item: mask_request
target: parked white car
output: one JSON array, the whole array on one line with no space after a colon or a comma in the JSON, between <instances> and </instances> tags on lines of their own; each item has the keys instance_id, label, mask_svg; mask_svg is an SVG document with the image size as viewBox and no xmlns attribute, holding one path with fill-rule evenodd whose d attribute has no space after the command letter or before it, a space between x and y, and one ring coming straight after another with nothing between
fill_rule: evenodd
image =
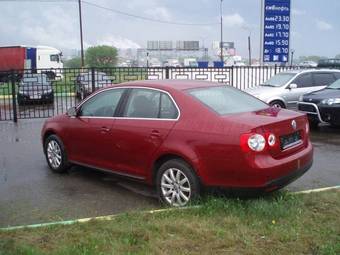
<instances>
[{"instance_id":1,"label":"parked white car","mask_svg":"<svg viewBox=\"0 0 340 255\"><path fill-rule=\"evenodd\" d=\"M281 108L295 108L300 96L304 94L319 90L324 88L338 79L340 79L340 70L324 69L316 70L310 69L308 70L296 70L280 73L274 76L259 86L247 89L246 92L273 106Z\"/></svg>"}]
</instances>

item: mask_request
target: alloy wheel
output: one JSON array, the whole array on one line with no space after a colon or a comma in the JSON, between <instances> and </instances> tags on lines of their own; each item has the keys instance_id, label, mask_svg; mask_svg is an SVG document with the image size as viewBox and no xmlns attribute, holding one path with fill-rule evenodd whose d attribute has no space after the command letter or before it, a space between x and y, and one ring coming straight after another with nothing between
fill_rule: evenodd
<instances>
[{"instance_id":1,"label":"alloy wheel","mask_svg":"<svg viewBox=\"0 0 340 255\"><path fill-rule=\"evenodd\" d=\"M55 140L51 140L47 145L47 157L50 164L52 168L56 169L61 165L62 161L62 153L59 145Z\"/></svg>"},{"instance_id":2,"label":"alloy wheel","mask_svg":"<svg viewBox=\"0 0 340 255\"><path fill-rule=\"evenodd\" d=\"M169 204L173 206L182 206L186 205L189 201L191 196L191 187L190 182L188 178L181 170L174 168L168 168L163 174L161 178L161 190L162 194L167 202Z\"/></svg>"}]
</instances>

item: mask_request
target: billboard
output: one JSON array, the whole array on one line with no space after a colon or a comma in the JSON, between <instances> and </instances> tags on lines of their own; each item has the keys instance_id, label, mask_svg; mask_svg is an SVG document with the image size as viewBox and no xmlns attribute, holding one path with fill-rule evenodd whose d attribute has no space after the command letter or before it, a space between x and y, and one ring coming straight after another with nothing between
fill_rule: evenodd
<instances>
[{"instance_id":1,"label":"billboard","mask_svg":"<svg viewBox=\"0 0 340 255\"><path fill-rule=\"evenodd\" d=\"M263 34L263 62L288 62L289 58L289 48L290 26L291 0L264 0L264 11Z\"/></svg>"},{"instance_id":2,"label":"billboard","mask_svg":"<svg viewBox=\"0 0 340 255\"><path fill-rule=\"evenodd\" d=\"M190 50L188 51L195 50L199 50L199 41L177 41L176 44L176 49L179 50Z\"/></svg>"}]
</instances>

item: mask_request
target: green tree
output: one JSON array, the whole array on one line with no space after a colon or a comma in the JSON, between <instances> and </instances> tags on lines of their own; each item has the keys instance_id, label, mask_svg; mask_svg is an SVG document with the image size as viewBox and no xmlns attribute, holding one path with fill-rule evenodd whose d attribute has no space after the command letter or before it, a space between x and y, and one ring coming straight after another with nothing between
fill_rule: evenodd
<instances>
[{"instance_id":1,"label":"green tree","mask_svg":"<svg viewBox=\"0 0 340 255\"><path fill-rule=\"evenodd\" d=\"M85 61L87 66L92 67L112 67L116 66L118 53L117 54L117 49L114 47L103 45L101 46L97 46L91 47L86 50L85 57Z\"/></svg>"},{"instance_id":2,"label":"green tree","mask_svg":"<svg viewBox=\"0 0 340 255\"><path fill-rule=\"evenodd\" d=\"M75 57L70 59L66 61L65 60L64 66L67 68L80 68L81 66L81 61L80 57Z\"/></svg>"},{"instance_id":3,"label":"green tree","mask_svg":"<svg viewBox=\"0 0 340 255\"><path fill-rule=\"evenodd\" d=\"M322 59L327 59L327 57L321 56L317 56L314 55L310 56L300 56L299 58L299 62L308 61L312 61L317 62Z\"/></svg>"}]
</instances>

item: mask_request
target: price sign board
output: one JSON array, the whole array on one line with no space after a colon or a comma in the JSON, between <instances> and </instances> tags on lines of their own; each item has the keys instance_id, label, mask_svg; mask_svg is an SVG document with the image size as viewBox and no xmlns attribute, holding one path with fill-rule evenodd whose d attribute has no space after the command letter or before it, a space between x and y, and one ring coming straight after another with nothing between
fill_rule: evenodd
<instances>
[{"instance_id":1,"label":"price sign board","mask_svg":"<svg viewBox=\"0 0 340 255\"><path fill-rule=\"evenodd\" d=\"M291 4L290 0L264 0L264 6L263 39L263 62L288 62L289 56L289 48L290 26L290 14Z\"/></svg>"}]
</instances>

